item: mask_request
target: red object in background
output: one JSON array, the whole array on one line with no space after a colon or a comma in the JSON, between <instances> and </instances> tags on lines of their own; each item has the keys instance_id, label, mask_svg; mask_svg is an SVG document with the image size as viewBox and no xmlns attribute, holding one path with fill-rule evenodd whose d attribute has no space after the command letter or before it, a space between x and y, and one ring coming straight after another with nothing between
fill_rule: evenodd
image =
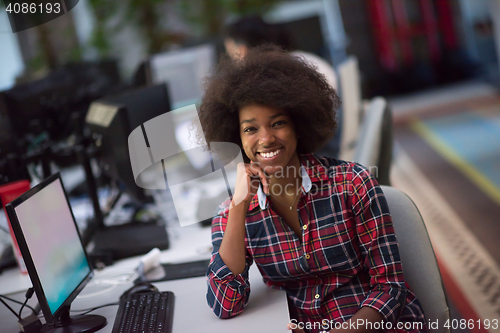
<instances>
[{"instance_id":1,"label":"red object in background","mask_svg":"<svg viewBox=\"0 0 500 333\"><path fill-rule=\"evenodd\" d=\"M436 0L435 4L438 18L438 22L442 35L444 45L447 50L455 50L459 47L454 27L454 24L452 10L450 6L449 0Z\"/></svg>"},{"instance_id":2,"label":"red object in background","mask_svg":"<svg viewBox=\"0 0 500 333\"><path fill-rule=\"evenodd\" d=\"M377 49L379 59L382 66L390 71L395 71L398 66L395 53L393 49L394 36L389 13L386 7L386 4L384 0L371 0L367 1L368 9L370 16Z\"/></svg>"},{"instance_id":3,"label":"red object in background","mask_svg":"<svg viewBox=\"0 0 500 333\"><path fill-rule=\"evenodd\" d=\"M415 60L415 55L412 46L413 39L417 37L424 37L427 41L427 49L430 61L436 64L442 59L442 47L440 43L440 35L446 50L453 50L457 48L458 44L453 19L451 6L448 0L437 0L433 2L429 0L418 0L421 20L417 22L409 22L406 4L408 0L368 0L367 4L379 59L382 67L391 72L399 70L401 66L407 66L413 64Z\"/></svg>"},{"instance_id":4,"label":"red object in background","mask_svg":"<svg viewBox=\"0 0 500 333\"><path fill-rule=\"evenodd\" d=\"M4 207L8 203L12 201L30 189L30 182L27 180L21 180L4 185L0 186L0 198ZM7 219L12 240L12 244L13 248L20 271L24 274L27 274L26 266L25 265L16 239L11 225L7 215Z\"/></svg>"},{"instance_id":5,"label":"red object in background","mask_svg":"<svg viewBox=\"0 0 500 333\"><path fill-rule=\"evenodd\" d=\"M431 60L435 63L440 60L441 55L438 32L438 26L435 15L432 3L428 0L421 0L419 1L422 18L422 24L425 36L427 40L429 53Z\"/></svg>"},{"instance_id":6,"label":"red object in background","mask_svg":"<svg viewBox=\"0 0 500 333\"><path fill-rule=\"evenodd\" d=\"M398 0L392 0L392 7L394 14L394 19L396 26L396 33L398 37L399 47L400 45L402 59L404 64L408 66L414 63L414 56L411 39L412 35L412 31L409 22L405 2Z\"/></svg>"}]
</instances>

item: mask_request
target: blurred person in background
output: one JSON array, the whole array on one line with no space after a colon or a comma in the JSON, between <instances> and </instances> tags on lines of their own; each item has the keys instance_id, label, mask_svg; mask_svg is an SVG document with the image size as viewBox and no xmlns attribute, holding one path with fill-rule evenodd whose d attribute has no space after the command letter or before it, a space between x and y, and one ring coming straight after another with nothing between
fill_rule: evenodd
<instances>
[{"instance_id":1,"label":"blurred person in background","mask_svg":"<svg viewBox=\"0 0 500 333\"><path fill-rule=\"evenodd\" d=\"M231 58L235 59L245 56L249 49L263 44L274 44L291 53L291 54L304 60L315 67L319 73L323 74L330 85L334 90L337 90L337 77L335 71L329 63L322 58L312 53L294 49L289 34L283 27L266 23L260 16L246 16L226 26L224 36L224 44L227 52Z\"/></svg>"}]
</instances>

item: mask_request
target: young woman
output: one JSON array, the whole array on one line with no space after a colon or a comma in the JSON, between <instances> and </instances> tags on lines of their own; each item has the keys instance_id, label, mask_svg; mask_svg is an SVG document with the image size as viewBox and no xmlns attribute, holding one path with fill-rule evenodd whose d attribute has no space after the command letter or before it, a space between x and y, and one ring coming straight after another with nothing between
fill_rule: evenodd
<instances>
[{"instance_id":1,"label":"young woman","mask_svg":"<svg viewBox=\"0 0 500 333\"><path fill-rule=\"evenodd\" d=\"M426 332L424 314L415 296L405 285L397 244L388 207L382 191L373 176L360 164L315 156L311 154L333 135L336 123L334 110L339 106L338 97L324 77L299 59L272 47L264 46L250 50L244 59L234 61L222 59L216 72L208 80L199 115L206 142L233 142L242 148L246 163L238 165L235 193L221 207L212 224L213 255L208 271L208 303L218 317L229 318L243 312L249 296L248 268L255 261L268 286L285 290L288 297L292 330L350 332L353 326L339 324L351 321L364 324L356 326L356 332L372 332L371 327L383 327L385 332Z\"/></svg>"}]
</instances>

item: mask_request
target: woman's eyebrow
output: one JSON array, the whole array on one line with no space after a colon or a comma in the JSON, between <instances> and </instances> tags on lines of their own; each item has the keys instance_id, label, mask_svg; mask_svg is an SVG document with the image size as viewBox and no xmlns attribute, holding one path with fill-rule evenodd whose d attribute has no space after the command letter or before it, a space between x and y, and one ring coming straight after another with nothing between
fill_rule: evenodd
<instances>
[{"instance_id":1,"label":"woman's eyebrow","mask_svg":"<svg viewBox=\"0 0 500 333\"><path fill-rule=\"evenodd\" d=\"M281 116L287 116L287 114L283 112L281 112L276 114L275 114L269 117L270 119L274 119Z\"/></svg>"},{"instance_id":2,"label":"woman's eyebrow","mask_svg":"<svg viewBox=\"0 0 500 333\"><path fill-rule=\"evenodd\" d=\"M287 114L282 112L275 114L269 117L271 120L281 116L287 116ZM241 121L240 124L240 125L246 123L251 123L255 121L255 118L250 118L252 119L246 119Z\"/></svg>"},{"instance_id":3,"label":"woman's eyebrow","mask_svg":"<svg viewBox=\"0 0 500 333\"><path fill-rule=\"evenodd\" d=\"M250 118L252 119L246 119L240 122L240 124L249 123L251 123L255 121L255 118Z\"/></svg>"}]
</instances>

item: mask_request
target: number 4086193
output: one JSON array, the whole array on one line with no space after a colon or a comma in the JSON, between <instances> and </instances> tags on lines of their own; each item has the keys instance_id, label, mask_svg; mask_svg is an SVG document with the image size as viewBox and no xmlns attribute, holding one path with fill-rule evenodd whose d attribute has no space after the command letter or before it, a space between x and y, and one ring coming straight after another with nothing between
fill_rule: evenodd
<instances>
[{"instance_id":1,"label":"number 4086193","mask_svg":"<svg viewBox=\"0 0 500 333\"><path fill-rule=\"evenodd\" d=\"M488 330L491 329L495 330L499 328L499 319L479 319L475 320L471 319L468 320L464 319L449 319L445 322L444 327L455 330L458 329L484 329Z\"/></svg>"},{"instance_id":2,"label":"number 4086193","mask_svg":"<svg viewBox=\"0 0 500 333\"><path fill-rule=\"evenodd\" d=\"M9 3L6 8L6 13L21 14L41 14L45 13L49 14L53 13L58 14L61 12L61 3L56 2L54 3L46 2L48 3Z\"/></svg>"}]
</instances>

